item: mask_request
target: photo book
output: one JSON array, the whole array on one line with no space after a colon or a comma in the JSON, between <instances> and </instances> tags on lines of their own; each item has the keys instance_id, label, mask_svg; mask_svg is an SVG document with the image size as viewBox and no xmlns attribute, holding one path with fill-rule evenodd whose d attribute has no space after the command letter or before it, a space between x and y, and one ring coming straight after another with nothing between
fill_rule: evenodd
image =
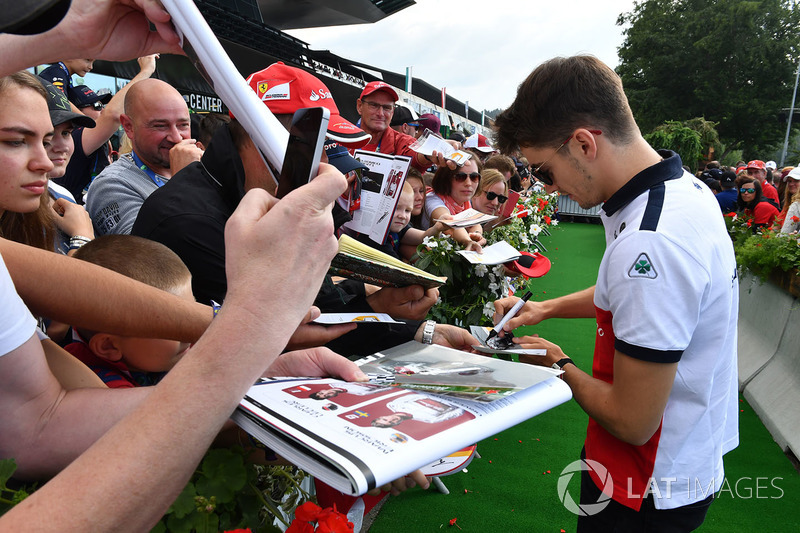
<instances>
[{"instance_id":1,"label":"photo book","mask_svg":"<svg viewBox=\"0 0 800 533\"><path fill-rule=\"evenodd\" d=\"M233 415L233 420L246 431L281 456L335 489L351 495L359 495L439 460L567 401L571 398L571 389L558 377L559 371L470 354L436 345L425 345L412 341L369 357L359 362L362 369L380 371L383 378L372 382L346 382L330 378L264 378L251 388ZM492 402L453 390L442 394L411 388L401 381L401 374L435 383L458 384L453 386L515 389L513 393L498 393Z\"/></svg>"}]
</instances>

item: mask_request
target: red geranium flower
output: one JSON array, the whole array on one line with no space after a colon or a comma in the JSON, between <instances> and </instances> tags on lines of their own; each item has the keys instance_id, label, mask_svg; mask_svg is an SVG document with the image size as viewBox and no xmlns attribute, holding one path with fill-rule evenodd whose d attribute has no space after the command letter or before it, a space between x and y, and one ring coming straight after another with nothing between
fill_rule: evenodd
<instances>
[{"instance_id":1,"label":"red geranium flower","mask_svg":"<svg viewBox=\"0 0 800 533\"><path fill-rule=\"evenodd\" d=\"M796 216L792 216L791 219L792 222L797 223L799 220L800 222L800 217Z\"/></svg>"}]
</instances>

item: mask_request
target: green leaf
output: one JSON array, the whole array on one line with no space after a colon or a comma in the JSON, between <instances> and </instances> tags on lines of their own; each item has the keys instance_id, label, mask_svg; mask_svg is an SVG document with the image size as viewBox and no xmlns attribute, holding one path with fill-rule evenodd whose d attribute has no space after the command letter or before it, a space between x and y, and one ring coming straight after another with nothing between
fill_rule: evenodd
<instances>
[{"instance_id":1,"label":"green leaf","mask_svg":"<svg viewBox=\"0 0 800 533\"><path fill-rule=\"evenodd\" d=\"M178 518L182 518L192 512L194 512L196 507L194 501L197 494L194 484L189 482L175 500L170 507L167 514L173 514Z\"/></svg>"},{"instance_id":2,"label":"green leaf","mask_svg":"<svg viewBox=\"0 0 800 533\"><path fill-rule=\"evenodd\" d=\"M13 475L17 468L16 461L12 458L0 460L0 488L6 489L5 488L8 481Z\"/></svg>"},{"instance_id":3,"label":"green leaf","mask_svg":"<svg viewBox=\"0 0 800 533\"><path fill-rule=\"evenodd\" d=\"M196 481L196 491L207 498L216 497L218 503L226 503L232 501L236 492L243 488L247 480L247 473L242 455L226 449L211 449L203 461L200 469L203 475Z\"/></svg>"}]
</instances>

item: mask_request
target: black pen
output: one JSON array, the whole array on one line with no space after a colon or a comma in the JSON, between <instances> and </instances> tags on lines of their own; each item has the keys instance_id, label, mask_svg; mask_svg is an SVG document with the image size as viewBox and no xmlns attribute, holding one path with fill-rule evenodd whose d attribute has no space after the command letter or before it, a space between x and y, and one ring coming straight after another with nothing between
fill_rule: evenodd
<instances>
[{"instance_id":1,"label":"black pen","mask_svg":"<svg viewBox=\"0 0 800 533\"><path fill-rule=\"evenodd\" d=\"M487 341L498 335L508 321L513 318L529 299L532 295L533 292L527 291L519 301L505 314L501 320L490 332L486 340Z\"/></svg>"}]
</instances>

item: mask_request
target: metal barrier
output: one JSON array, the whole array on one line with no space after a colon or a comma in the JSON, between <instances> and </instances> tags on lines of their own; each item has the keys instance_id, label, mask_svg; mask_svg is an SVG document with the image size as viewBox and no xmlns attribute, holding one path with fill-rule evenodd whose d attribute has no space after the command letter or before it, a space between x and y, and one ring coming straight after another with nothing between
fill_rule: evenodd
<instances>
[{"instance_id":1,"label":"metal barrier","mask_svg":"<svg viewBox=\"0 0 800 533\"><path fill-rule=\"evenodd\" d=\"M579 206L578 203L571 199L566 195L560 195L558 199L558 211L560 215L595 217L600 218L600 206L596 206L590 209L584 209Z\"/></svg>"}]
</instances>

